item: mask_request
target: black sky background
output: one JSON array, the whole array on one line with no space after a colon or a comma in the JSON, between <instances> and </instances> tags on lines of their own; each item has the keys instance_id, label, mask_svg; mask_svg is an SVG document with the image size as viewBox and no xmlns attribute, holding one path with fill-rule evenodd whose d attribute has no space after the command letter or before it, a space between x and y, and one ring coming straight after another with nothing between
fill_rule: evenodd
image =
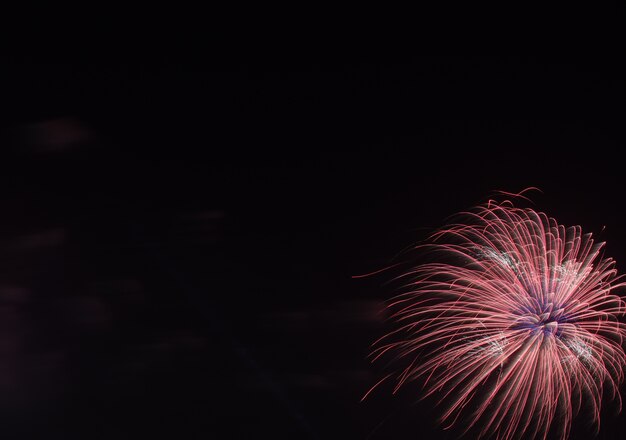
<instances>
[{"instance_id":1,"label":"black sky background","mask_svg":"<svg viewBox=\"0 0 626 440\"><path fill-rule=\"evenodd\" d=\"M366 360L370 344L385 329L380 305L394 293L385 274L362 279L350 278L385 267L399 251L419 240L450 215L484 201L497 189L515 192L534 185L534 205L565 224L579 224L608 241L607 252L626 271L624 183L624 70L616 57L601 55L465 56L412 54L363 57L342 49L307 51L295 43L283 51L267 51L258 41L243 51L218 43L206 50L198 43L145 48L137 43L127 50L54 52L7 61L0 72L3 93L2 148L0 155L1 255L3 370L2 424L8 438L453 438L436 426L432 402L416 404L420 389L410 387L395 397L383 386L364 403L359 401L381 372ZM623 438L625 418L607 413L599 438ZM588 438L582 421L573 438Z\"/></svg>"}]
</instances>

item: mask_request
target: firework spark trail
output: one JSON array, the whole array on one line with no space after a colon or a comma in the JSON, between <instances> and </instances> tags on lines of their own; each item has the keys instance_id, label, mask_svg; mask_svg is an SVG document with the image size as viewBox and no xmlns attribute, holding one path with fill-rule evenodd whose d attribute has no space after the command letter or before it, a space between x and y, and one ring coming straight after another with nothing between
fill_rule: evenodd
<instances>
[{"instance_id":1,"label":"firework spark trail","mask_svg":"<svg viewBox=\"0 0 626 440\"><path fill-rule=\"evenodd\" d=\"M590 410L594 426L599 429L602 396L607 395L621 404L618 388L623 379L626 358L622 346L626 328L617 318L625 313L626 303L613 291L626 285L616 273L614 261L601 255L604 243L596 243L590 234L584 234L579 226L565 227L543 213L514 207L510 202L496 203L492 202L462 214L463 221L436 232L427 243L417 247L427 252L431 260L401 275L406 290L389 304L395 329L374 343L373 361L392 354L391 366L403 361L409 364L390 376L397 378L394 393L407 382L421 378L425 391L423 397L436 395L444 408L441 419L446 428L460 423L464 430L479 429L479 435L507 439L524 437L545 439L550 431L563 440L568 437L573 417L585 406Z\"/></svg>"}]
</instances>

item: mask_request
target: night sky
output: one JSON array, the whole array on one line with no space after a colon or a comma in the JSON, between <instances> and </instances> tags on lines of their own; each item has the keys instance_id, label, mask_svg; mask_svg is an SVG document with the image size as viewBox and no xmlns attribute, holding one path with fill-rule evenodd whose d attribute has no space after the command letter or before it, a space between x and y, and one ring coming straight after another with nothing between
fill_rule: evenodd
<instances>
[{"instance_id":1,"label":"night sky","mask_svg":"<svg viewBox=\"0 0 626 440\"><path fill-rule=\"evenodd\" d=\"M382 304L394 294L390 272L364 278L351 278L389 266L400 251L424 238L451 215L485 201L497 190L516 192L533 185L542 190L531 195L535 206L567 225L578 224L607 242L606 252L626 272L626 223L624 165L624 70L616 58L602 55L474 57L415 53L398 58L379 49L371 57L339 48L332 51L286 44L285 50L266 50L259 41L244 47L219 41L203 46L195 34L192 44L141 46L140 41L125 51L85 50L57 53L43 49L40 56L23 56L4 63L0 75L5 113L0 134L0 411L3 438L115 439L160 438L400 439L453 437L436 425L433 401L417 402L421 388L409 385L395 396L383 385L361 404L361 396L380 378L381 368L368 362L369 345L386 329ZM626 415L614 416L610 404L602 420L601 440L624 438ZM584 419L575 428L573 438L588 438Z\"/></svg>"}]
</instances>

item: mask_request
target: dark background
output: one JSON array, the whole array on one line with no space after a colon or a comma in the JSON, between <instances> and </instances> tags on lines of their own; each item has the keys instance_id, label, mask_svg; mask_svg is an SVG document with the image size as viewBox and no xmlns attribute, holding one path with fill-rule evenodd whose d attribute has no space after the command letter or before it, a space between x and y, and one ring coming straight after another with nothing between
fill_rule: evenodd
<instances>
[{"instance_id":1,"label":"dark background","mask_svg":"<svg viewBox=\"0 0 626 440\"><path fill-rule=\"evenodd\" d=\"M435 423L432 402L414 404L421 390L410 386L394 397L385 385L360 404L361 397L380 378L380 369L366 360L370 344L385 330L382 303L394 293L386 273L360 279L350 278L388 266L398 252L421 239L448 216L485 200L496 190L518 191L533 185L543 191L532 195L535 206L566 224L579 224L608 242L607 252L626 271L624 189L624 71L618 57L594 52L583 55L465 56L405 52L400 58L378 46L372 52L351 50L349 46L284 43L278 51L271 40L218 38L203 46L193 34L189 44L162 39L148 46L139 37L121 51L106 44L77 46L73 51L53 50L54 43L5 62L0 73L3 109L0 162L0 411L4 438L317 438L449 438ZM621 438L626 418L607 411L599 438ZM588 438L582 421L574 437Z\"/></svg>"}]
</instances>

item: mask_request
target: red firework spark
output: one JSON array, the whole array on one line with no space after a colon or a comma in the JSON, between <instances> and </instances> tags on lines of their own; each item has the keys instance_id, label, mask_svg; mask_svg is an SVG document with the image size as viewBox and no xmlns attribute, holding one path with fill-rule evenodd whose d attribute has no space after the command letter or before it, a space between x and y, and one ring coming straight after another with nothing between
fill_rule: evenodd
<instances>
[{"instance_id":1,"label":"red firework spark","mask_svg":"<svg viewBox=\"0 0 626 440\"><path fill-rule=\"evenodd\" d=\"M600 254L604 244L595 242L591 234L583 234L579 226L565 227L543 213L514 207L510 202L497 203L491 202L461 216L463 221L446 227L432 235L427 243L417 247L428 252L429 261L401 275L406 290L389 304L395 329L374 343L373 361L393 354L391 365L403 364L387 377L396 377L395 393L405 383L420 378L424 386L424 396L436 395L443 406L441 421L447 428L458 423L467 431L477 429L480 437L491 436L501 439L525 437L545 439L550 431L563 439L568 437L572 420L584 404L590 411L593 423L598 430L602 397L606 395L618 401L621 411L621 399L618 389L626 360L622 344L626 329L617 319L624 313L626 304L614 291L625 285L617 274L614 261Z\"/></svg>"}]
</instances>

